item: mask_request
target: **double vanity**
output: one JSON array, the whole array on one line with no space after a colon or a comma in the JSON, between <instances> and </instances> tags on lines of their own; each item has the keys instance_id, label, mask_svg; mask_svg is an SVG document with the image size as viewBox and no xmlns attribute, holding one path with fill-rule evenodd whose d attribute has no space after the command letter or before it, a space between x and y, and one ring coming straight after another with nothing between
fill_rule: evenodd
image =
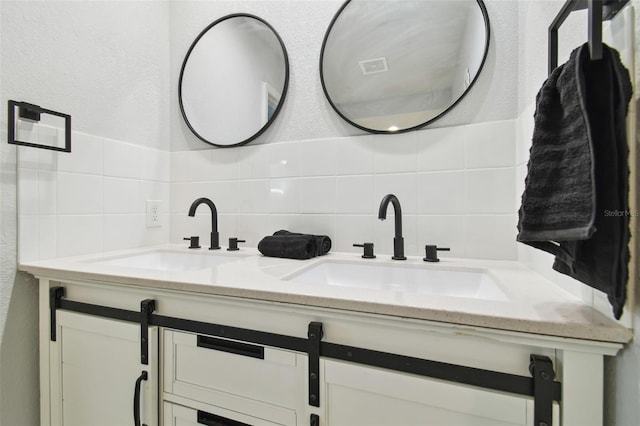
<instances>
[{"instance_id":1,"label":"double vanity","mask_svg":"<svg viewBox=\"0 0 640 426\"><path fill-rule=\"evenodd\" d=\"M231 252L188 249L186 245L172 245L20 264L20 269L38 277L40 290L41 424L257 425L602 425L603 356L614 356L631 337L630 331L614 323L516 262L446 258L431 264L416 256L399 262L386 255L364 260L359 254L333 253L305 261L266 257L250 247Z\"/></svg>"}]
</instances>

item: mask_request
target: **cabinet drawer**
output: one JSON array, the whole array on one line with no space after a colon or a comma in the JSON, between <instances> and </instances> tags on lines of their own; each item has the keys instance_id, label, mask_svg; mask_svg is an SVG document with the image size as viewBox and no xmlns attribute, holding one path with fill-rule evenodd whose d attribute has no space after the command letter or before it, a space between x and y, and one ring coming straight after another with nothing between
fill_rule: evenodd
<instances>
[{"instance_id":1,"label":"cabinet drawer","mask_svg":"<svg viewBox=\"0 0 640 426\"><path fill-rule=\"evenodd\" d=\"M164 329L164 388L165 392L218 406L220 400L228 400L233 396L281 407L296 408L304 394L302 387L305 379L304 360L305 356L289 351L231 340Z\"/></svg>"},{"instance_id":2,"label":"cabinet drawer","mask_svg":"<svg viewBox=\"0 0 640 426\"><path fill-rule=\"evenodd\" d=\"M234 412L217 407L203 405L193 408L165 401L163 405L164 426L199 426L203 425L216 426L280 426L288 423L275 423L262 419L240 413Z\"/></svg>"}]
</instances>

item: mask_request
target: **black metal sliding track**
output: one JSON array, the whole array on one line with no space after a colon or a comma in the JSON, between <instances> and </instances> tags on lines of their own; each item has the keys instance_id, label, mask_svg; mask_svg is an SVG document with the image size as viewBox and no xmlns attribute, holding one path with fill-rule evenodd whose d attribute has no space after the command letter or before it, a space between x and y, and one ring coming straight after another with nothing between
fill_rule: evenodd
<instances>
[{"instance_id":1,"label":"black metal sliding track","mask_svg":"<svg viewBox=\"0 0 640 426\"><path fill-rule=\"evenodd\" d=\"M248 329L160 315L153 312L155 305L153 300L143 301L139 312L72 301L64 299L64 288L51 288L50 296L51 318L51 340L55 342L55 311L60 309L141 324L143 337L147 335L146 328L150 325L236 340L304 353L309 355L309 405L320 406L319 391L319 358L323 357L413 374L498 391L533 397L535 401L535 425L544 424L551 425L551 408L553 401L560 401L562 396L561 383L554 381L555 374L551 360L547 357L536 355L531 355L530 371L533 377L528 377L458 365L322 341L323 336L322 323L314 322L309 323L307 338L296 337ZM146 342L141 342L141 363L146 363Z\"/></svg>"}]
</instances>

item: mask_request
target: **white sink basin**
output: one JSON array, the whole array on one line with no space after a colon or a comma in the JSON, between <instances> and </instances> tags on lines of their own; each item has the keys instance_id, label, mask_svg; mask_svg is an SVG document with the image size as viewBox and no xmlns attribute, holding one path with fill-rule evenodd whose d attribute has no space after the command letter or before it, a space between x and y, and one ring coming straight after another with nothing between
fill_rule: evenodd
<instances>
[{"instance_id":1,"label":"white sink basin","mask_svg":"<svg viewBox=\"0 0 640 426\"><path fill-rule=\"evenodd\" d=\"M325 261L293 274L285 279L292 282L305 285L325 285L383 291L390 291L414 294L429 294L445 296L491 300L508 301L508 297L485 270L471 268L462 270L436 268L420 265L399 265L354 263L330 261Z\"/></svg>"},{"instance_id":2,"label":"white sink basin","mask_svg":"<svg viewBox=\"0 0 640 426\"><path fill-rule=\"evenodd\" d=\"M97 264L140 269L148 269L170 271L192 271L215 267L222 264L239 260L246 255L221 253L201 252L185 252L166 250L157 250L150 252L139 254L107 258L92 262Z\"/></svg>"}]
</instances>

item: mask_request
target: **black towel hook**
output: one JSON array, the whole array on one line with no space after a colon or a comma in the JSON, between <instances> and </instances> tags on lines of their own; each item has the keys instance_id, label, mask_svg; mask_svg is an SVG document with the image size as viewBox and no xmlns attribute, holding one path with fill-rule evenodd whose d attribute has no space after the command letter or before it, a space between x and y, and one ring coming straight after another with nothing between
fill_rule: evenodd
<instances>
[{"instance_id":1,"label":"black towel hook","mask_svg":"<svg viewBox=\"0 0 640 426\"><path fill-rule=\"evenodd\" d=\"M597 60L602 58L602 22L611 19L627 4L629 0L567 0L549 27L548 54L548 73L550 74L557 67L558 57L558 30L570 13L576 10L588 9L588 40L590 51L590 56L592 60Z\"/></svg>"}]
</instances>

